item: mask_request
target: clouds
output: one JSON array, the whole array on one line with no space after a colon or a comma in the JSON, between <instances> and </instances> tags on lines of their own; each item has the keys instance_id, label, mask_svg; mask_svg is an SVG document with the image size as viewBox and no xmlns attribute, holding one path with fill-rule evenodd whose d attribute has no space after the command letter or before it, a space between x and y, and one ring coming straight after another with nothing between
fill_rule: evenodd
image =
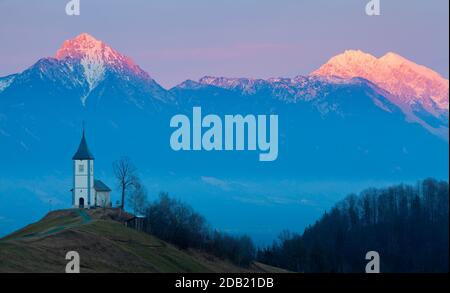
<instances>
[{"instance_id":1,"label":"clouds","mask_svg":"<svg viewBox=\"0 0 450 293\"><path fill-rule=\"evenodd\" d=\"M202 176L200 177L202 181L207 184L212 186L217 187L223 190L231 190L230 184L229 183L225 181L214 177Z\"/></svg>"},{"instance_id":2,"label":"clouds","mask_svg":"<svg viewBox=\"0 0 450 293\"><path fill-rule=\"evenodd\" d=\"M56 206L64 206L66 207L70 205L69 191L71 186L71 181L69 177L60 178L52 175L50 176L45 176L29 179L22 179L18 178L12 179L8 179L4 178L0 179L0 193L13 195L19 193L24 193L38 200L44 204L49 204L49 202ZM11 196L10 200L15 200Z\"/></svg>"},{"instance_id":3,"label":"clouds","mask_svg":"<svg viewBox=\"0 0 450 293\"><path fill-rule=\"evenodd\" d=\"M290 180L286 179L282 180L265 180L265 182L240 179L219 178L205 175L199 178L201 185L207 186L211 193L218 194L231 200L249 204L268 206L290 206L294 205L308 207L321 211L324 211L334 203L352 192L358 192L369 186L386 186L392 183L385 181L369 181L351 182L343 180L330 180L314 181ZM203 190L198 185L198 180L194 178L189 178L191 186L196 186L199 190Z\"/></svg>"},{"instance_id":4,"label":"clouds","mask_svg":"<svg viewBox=\"0 0 450 293\"><path fill-rule=\"evenodd\" d=\"M216 192L226 195L229 199L248 204L268 206L279 205L295 205L308 206L323 210L336 200L336 191L330 192L326 184L321 185L322 190L316 186L315 187L321 191L311 192L310 190L316 185L312 183L286 180L268 180L263 184L257 181L233 180L207 176L200 176L201 183L205 184ZM337 190L342 190L342 187Z\"/></svg>"}]
</instances>

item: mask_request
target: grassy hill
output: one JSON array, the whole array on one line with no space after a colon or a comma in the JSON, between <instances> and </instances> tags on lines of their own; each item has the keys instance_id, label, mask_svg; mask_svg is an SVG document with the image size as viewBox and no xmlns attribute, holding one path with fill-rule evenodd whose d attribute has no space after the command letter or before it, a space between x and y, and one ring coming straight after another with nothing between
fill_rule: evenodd
<instances>
[{"instance_id":1,"label":"grassy hill","mask_svg":"<svg viewBox=\"0 0 450 293\"><path fill-rule=\"evenodd\" d=\"M0 272L64 272L67 262L64 257L68 251L76 250L80 255L81 272L283 272L282 270L259 263L254 263L248 268L239 267L229 262L199 251L187 250L181 250L153 236L125 227L121 222L130 216L115 209L106 210L63 210L51 212L38 222L32 224L0 240Z\"/></svg>"}]
</instances>

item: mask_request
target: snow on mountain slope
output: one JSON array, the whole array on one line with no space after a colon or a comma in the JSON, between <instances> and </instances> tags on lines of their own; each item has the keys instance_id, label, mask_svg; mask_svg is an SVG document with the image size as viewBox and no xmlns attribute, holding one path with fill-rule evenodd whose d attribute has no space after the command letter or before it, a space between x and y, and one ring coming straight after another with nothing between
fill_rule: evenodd
<instances>
[{"instance_id":1,"label":"snow on mountain slope","mask_svg":"<svg viewBox=\"0 0 450 293\"><path fill-rule=\"evenodd\" d=\"M94 76L97 76L101 74L101 67L105 68L106 67L121 73L132 73L141 77L142 78L150 78L150 76L137 65L136 65L132 59L119 53L101 41L96 39L87 33L83 33L72 39L65 41L62 46L57 52L55 56L56 59L61 60L66 58L77 59L86 65L86 69L93 71Z\"/></svg>"},{"instance_id":2,"label":"snow on mountain slope","mask_svg":"<svg viewBox=\"0 0 450 293\"><path fill-rule=\"evenodd\" d=\"M397 96L402 97L404 103L412 104L417 103L425 105L428 110L449 110L449 81L440 76L439 74L424 66L416 64L404 58L397 54L390 52L380 58L377 58L361 51L348 50L341 54L332 58L324 65L312 73L312 75L321 76L337 76L343 78L361 77L369 80L375 83L382 88Z\"/></svg>"},{"instance_id":3,"label":"snow on mountain slope","mask_svg":"<svg viewBox=\"0 0 450 293\"><path fill-rule=\"evenodd\" d=\"M271 97L287 102L307 101L311 101L317 98L326 98L329 92L335 90L337 86L343 85L352 86L359 86L363 84L372 87L368 81L360 78L345 79L338 77L302 76L299 75L293 78L272 78L266 79L238 78L231 78L206 76L202 78L197 82L189 81L179 85L180 88L206 86L212 86L229 90L238 91L246 95L260 94L264 92L269 92ZM384 91L379 94L386 94ZM382 89L373 89L377 91Z\"/></svg>"},{"instance_id":4,"label":"snow on mountain slope","mask_svg":"<svg viewBox=\"0 0 450 293\"><path fill-rule=\"evenodd\" d=\"M23 91L30 88L35 88L34 95L48 97L55 94L57 88L60 94L77 96L82 105L86 107L89 99L89 103L96 104L115 101L119 103L132 104L141 109L158 107L158 103L173 103L174 99L169 95L167 91L152 79L148 73L143 70L128 57L119 53L104 43L87 34L83 33L70 40L66 40L56 53L54 58L50 57L42 58L23 72L6 77L0 78L0 93L4 93L6 89L11 90L11 95L18 95L21 99L25 97Z\"/></svg>"},{"instance_id":5,"label":"snow on mountain slope","mask_svg":"<svg viewBox=\"0 0 450 293\"><path fill-rule=\"evenodd\" d=\"M339 108L338 101L327 101L329 94L347 86L355 89L360 86L364 89L371 88L376 95L386 97L382 99L372 98L375 105L387 111L392 111L392 105L400 108L409 122L416 122L432 133L448 140L448 92L449 82L434 71L414 63L394 53L389 53L379 59L362 51L347 51L343 54L334 57L326 64L308 76L299 76L292 78L274 78L266 79L213 77L206 76L197 81L187 81L169 91L162 88L143 70L130 59L88 34L83 33L70 40L66 40L53 58L44 58L22 73L12 76L0 78L0 93L10 91L14 87L16 95L26 88L35 87L38 81L44 97L58 88L63 92L68 89L71 94L78 96L83 106L87 106L87 99L95 105L114 102L132 104L141 109L149 108L154 109L161 107L160 103L177 105L176 89L189 88L193 90L212 86L248 95L257 95L268 102L274 99L288 103L294 103L300 101L311 102L324 114Z\"/></svg>"},{"instance_id":6,"label":"snow on mountain slope","mask_svg":"<svg viewBox=\"0 0 450 293\"><path fill-rule=\"evenodd\" d=\"M233 78L206 76L197 81L187 80L173 89L174 92L181 91L196 91L201 94L203 90L209 90L209 95L215 95L214 88L229 91L237 96L246 97L254 97L255 104L262 104L273 103L274 106L279 102L286 105L291 104L304 103L309 104L314 108L324 117L332 113L342 116L351 108L350 112L357 108L356 104L361 105L361 100L354 100L353 106L348 104L347 100L358 99L358 93L372 101L372 104L386 112L395 112L394 108L398 108L383 96L390 93L388 93L366 79L358 78L346 79L335 77L305 76L297 76L293 78L273 78L265 79L243 78ZM339 92L339 98L335 95ZM241 104L246 103L242 99Z\"/></svg>"},{"instance_id":7,"label":"snow on mountain slope","mask_svg":"<svg viewBox=\"0 0 450 293\"><path fill-rule=\"evenodd\" d=\"M405 114L408 120L419 123L431 132L448 140L449 96L449 81L427 67L414 63L399 55L391 52L386 54L380 58L375 57L359 50L349 50L332 58L325 64L317 70L312 73L311 76L351 78L358 77L367 79L388 92L387 98L401 109Z\"/></svg>"},{"instance_id":8,"label":"snow on mountain slope","mask_svg":"<svg viewBox=\"0 0 450 293\"><path fill-rule=\"evenodd\" d=\"M391 102L400 107L410 120L423 120L421 116L430 115L440 120L441 124L448 124L449 98L449 81L443 78L437 73L423 66L414 63L394 53L389 53L379 59L365 52L349 50L342 54L334 57L330 61L308 76L298 76L294 78L271 78L266 80L247 78L233 78L206 76L199 80L197 84L213 86L230 90L239 90L246 94L251 94L264 87L273 89L274 96L284 96L289 95L297 99L306 99L313 98L319 87L336 84L361 82L356 79L361 78L365 79L379 87Z\"/></svg>"},{"instance_id":9,"label":"snow on mountain slope","mask_svg":"<svg viewBox=\"0 0 450 293\"><path fill-rule=\"evenodd\" d=\"M449 81L440 76L439 74L424 66L418 65L394 53L388 53L381 58L377 58L369 54L359 51L349 50L340 55L333 57L324 65L311 74L315 76L337 76L343 78L361 77L369 80L375 83L382 88L401 98L402 103L411 105L418 103L426 106L427 110L449 110Z\"/></svg>"},{"instance_id":10,"label":"snow on mountain slope","mask_svg":"<svg viewBox=\"0 0 450 293\"><path fill-rule=\"evenodd\" d=\"M89 87L89 91L81 99L84 106L88 96L106 77L108 71L113 72L123 77L124 80L137 79L153 83L153 79L129 58L121 54L110 47L103 42L86 33L82 33L74 38L65 41L60 49L56 52L55 59L62 61L67 61L78 62L82 65L85 78Z\"/></svg>"},{"instance_id":11,"label":"snow on mountain slope","mask_svg":"<svg viewBox=\"0 0 450 293\"><path fill-rule=\"evenodd\" d=\"M16 75L12 75L2 78L0 78L0 92L4 91L7 87L9 87L14 80L15 76Z\"/></svg>"}]
</instances>

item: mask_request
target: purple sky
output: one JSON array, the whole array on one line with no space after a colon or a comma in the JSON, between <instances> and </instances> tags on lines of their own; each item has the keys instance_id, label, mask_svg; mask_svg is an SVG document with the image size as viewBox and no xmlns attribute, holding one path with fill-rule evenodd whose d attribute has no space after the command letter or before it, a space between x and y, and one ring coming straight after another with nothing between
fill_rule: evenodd
<instances>
[{"instance_id":1,"label":"purple sky","mask_svg":"<svg viewBox=\"0 0 450 293\"><path fill-rule=\"evenodd\" d=\"M64 40L71 38L82 32L88 32L134 60L163 86L170 87L187 79L197 79L205 75L215 75L231 77L256 77L263 78L306 74L319 67L331 57L347 49L359 49L380 56L389 51L394 51L415 62L428 66L448 78L449 50L449 0L381 0L383 16L371 17L365 15L365 5L368 0L193 0L127 0L81 0L81 16L71 17L65 15L65 5L69 0L0 0L0 77L26 69L41 57L53 56Z\"/></svg>"}]
</instances>

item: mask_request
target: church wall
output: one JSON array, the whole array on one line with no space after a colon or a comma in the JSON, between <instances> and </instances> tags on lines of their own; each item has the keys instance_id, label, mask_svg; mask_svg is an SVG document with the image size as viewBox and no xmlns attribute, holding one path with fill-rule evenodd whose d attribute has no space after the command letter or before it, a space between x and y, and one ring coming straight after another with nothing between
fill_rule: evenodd
<instances>
[{"instance_id":1,"label":"church wall","mask_svg":"<svg viewBox=\"0 0 450 293\"><path fill-rule=\"evenodd\" d=\"M111 205L110 196L110 192L106 192L98 191L97 193L96 191L97 199L97 206L102 207L110 207Z\"/></svg>"},{"instance_id":2,"label":"church wall","mask_svg":"<svg viewBox=\"0 0 450 293\"><path fill-rule=\"evenodd\" d=\"M75 170L74 179L74 190L73 194L74 200L74 207L78 207L80 197L84 198L84 206L93 205L95 204L94 199L95 195L94 184L94 161L82 160L74 160L74 172ZM90 199L89 196L89 190L90 192Z\"/></svg>"}]
</instances>

